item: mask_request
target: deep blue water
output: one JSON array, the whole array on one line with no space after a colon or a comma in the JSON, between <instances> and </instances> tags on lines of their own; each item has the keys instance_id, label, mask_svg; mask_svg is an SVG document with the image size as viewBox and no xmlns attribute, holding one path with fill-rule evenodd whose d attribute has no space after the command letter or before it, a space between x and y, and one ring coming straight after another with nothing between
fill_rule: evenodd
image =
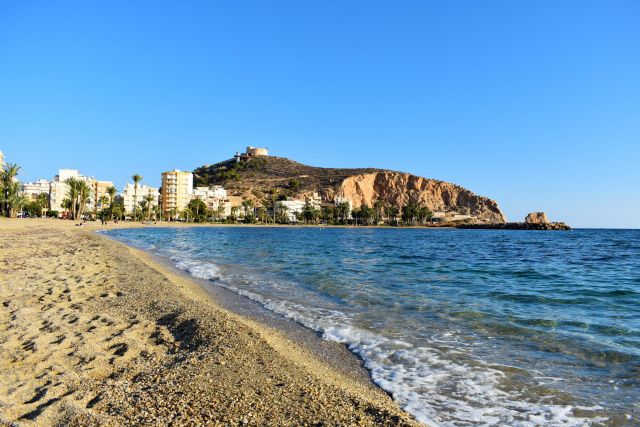
<instances>
[{"instance_id":1,"label":"deep blue water","mask_svg":"<svg viewBox=\"0 0 640 427\"><path fill-rule=\"evenodd\" d=\"M265 307L318 331L326 339L345 343L364 360L375 382L391 393L396 401L420 421L441 425L637 425L640 421L640 230L576 230L569 232L411 229L272 228L172 228L113 230L108 235L171 259L179 269L262 303Z\"/></svg>"}]
</instances>

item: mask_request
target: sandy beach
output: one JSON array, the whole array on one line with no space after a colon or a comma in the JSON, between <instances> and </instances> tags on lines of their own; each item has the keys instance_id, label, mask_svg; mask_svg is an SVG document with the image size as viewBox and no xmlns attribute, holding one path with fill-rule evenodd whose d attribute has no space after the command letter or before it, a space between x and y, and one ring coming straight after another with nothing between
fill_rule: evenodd
<instances>
[{"instance_id":1,"label":"sandy beach","mask_svg":"<svg viewBox=\"0 0 640 427\"><path fill-rule=\"evenodd\" d=\"M323 362L279 332L224 309L199 284L172 271L143 252L111 240L93 231L103 228L98 221L79 228L70 220L1 220L0 227L0 425L292 425L418 425L381 390L357 380ZM107 228L141 226L128 223Z\"/></svg>"}]
</instances>

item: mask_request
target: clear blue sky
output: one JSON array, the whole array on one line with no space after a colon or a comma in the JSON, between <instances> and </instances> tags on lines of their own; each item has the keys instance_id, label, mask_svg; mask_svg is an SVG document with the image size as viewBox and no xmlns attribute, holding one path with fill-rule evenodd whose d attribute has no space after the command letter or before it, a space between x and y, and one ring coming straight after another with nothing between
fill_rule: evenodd
<instances>
[{"instance_id":1,"label":"clear blue sky","mask_svg":"<svg viewBox=\"0 0 640 427\"><path fill-rule=\"evenodd\" d=\"M268 146L273 154L320 166L389 168L454 182L497 200L509 219L521 220L528 211L544 210L553 218L577 226L640 227L640 2L636 1L371 1L233 1L223 2L63 1L0 1L0 151L23 167L22 180L51 178L58 168L75 168L101 179L112 179L120 189L134 171L143 174L148 184L159 185L161 171L173 168L190 169L227 158L247 145Z\"/></svg>"}]
</instances>

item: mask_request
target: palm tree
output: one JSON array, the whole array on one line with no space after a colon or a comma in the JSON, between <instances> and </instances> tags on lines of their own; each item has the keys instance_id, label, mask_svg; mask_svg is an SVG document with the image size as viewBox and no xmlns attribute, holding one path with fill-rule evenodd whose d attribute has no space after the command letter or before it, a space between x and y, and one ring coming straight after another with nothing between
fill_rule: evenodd
<instances>
[{"instance_id":1,"label":"palm tree","mask_svg":"<svg viewBox=\"0 0 640 427\"><path fill-rule=\"evenodd\" d=\"M336 208L336 212L340 222L343 223L348 219L349 212L350 210L350 206L348 202L342 202L338 204Z\"/></svg>"},{"instance_id":2,"label":"palm tree","mask_svg":"<svg viewBox=\"0 0 640 427\"><path fill-rule=\"evenodd\" d=\"M139 182L141 182L143 178L143 176L139 174L135 174L131 177L134 182L134 216L135 214L135 210L138 205L137 197L138 195L138 186Z\"/></svg>"},{"instance_id":3,"label":"palm tree","mask_svg":"<svg viewBox=\"0 0 640 427\"><path fill-rule=\"evenodd\" d=\"M361 220L361 225L369 225L371 216L372 216L372 210L366 203L362 205L361 205L360 209L353 212L352 215L356 220L356 226L357 224L357 219L360 218Z\"/></svg>"},{"instance_id":4,"label":"palm tree","mask_svg":"<svg viewBox=\"0 0 640 427\"><path fill-rule=\"evenodd\" d=\"M247 214L249 209L253 207L254 204L253 200L248 199L244 199L241 204L243 208L245 220L247 219Z\"/></svg>"},{"instance_id":5,"label":"palm tree","mask_svg":"<svg viewBox=\"0 0 640 427\"><path fill-rule=\"evenodd\" d=\"M231 208L230 217L234 223L237 219L238 206L233 206Z\"/></svg>"},{"instance_id":6,"label":"palm tree","mask_svg":"<svg viewBox=\"0 0 640 427\"><path fill-rule=\"evenodd\" d=\"M416 217L418 217L420 212L420 208L418 204L412 202L408 202L402 209L402 220L411 225L415 224Z\"/></svg>"},{"instance_id":7,"label":"palm tree","mask_svg":"<svg viewBox=\"0 0 640 427\"><path fill-rule=\"evenodd\" d=\"M62 209L68 213L70 212L72 207L72 203L70 199L68 198L64 198L61 203L61 205ZM65 217L66 219L66 216Z\"/></svg>"},{"instance_id":8,"label":"palm tree","mask_svg":"<svg viewBox=\"0 0 640 427\"><path fill-rule=\"evenodd\" d=\"M37 196L36 200L38 204L40 207L40 211L41 215L39 216L44 216L44 211L45 209L49 209L49 195L45 193L41 193Z\"/></svg>"},{"instance_id":9,"label":"palm tree","mask_svg":"<svg viewBox=\"0 0 640 427\"><path fill-rule=\"evenodd\" d=\"M71 203L71 217L75 220L79 219L83 214L87 204L90 200L91 190L86 181L77 179L72 177L68 179L64 182L68 185L67 196Z\"/></svg>"},{"instance_id":10,"label":"palm tree","mask_svg":"<svg viewBox=\"0 0 640 427\"><path fill-rule=\"evenodd\" d=\"M81 218L84 213L86 206L89 202L91 198L91 190L89 186L86 181L78 181L78 205L79 203L78 210L78 216Z\"/></svg>"},{"instance_id":11,"label":"palm tree","mask_svg":"<svg viewBox=\"0 0 640 427\"><path fill-rule=\"evenodd\" d=\"M217 213L218 220L222 220L225 216L226 209L225 202L222 200L220 200L218 204Z\"/></svg>"},{"instance_id":12,"label":"palm tree","mask_svg":"<svg viewBox=\"0 0 640 427\"><path fill-rule=\"evenodd\" d=\"M276 220L276 212L275 203L278 199L278 189L274 188L273 188L269 190L269 195L268 200L270 203L270 207L272 208L273 214L273 221L275 224Z\"/></svg>"},{"instance_id":13,"label":"palm tree","mask_svg":"<svg viewBox=\"0 0 640 427\"><path fill-rule=\"evenodd\" d=\"M16 217L18 212L29 202L29 199L21 193L21 185L18 181L13 181L9 186L8 196L7 201L9 208L8 216L14 218Z\"/></svg>"},{"instance_id":14,"label":"palm tree","mask_svg":"<svg viewBox=\"0 0 640 427\"><path fill-rule=\"evenodd\" d=\"M172 218L175 221L177 213L177 209L175 208L171 208L168 213L170 221Z\"/></svg>"},{"instance_id":15,"label":"palm tree","mask_svg":"<svg viewBox=\"0 0 640 427\"><path fill-rule=\"evenodd\" d=\"M390 224L396 222L396 219L399 213L399 211L398 207L394 206L389 206L385 208L385 213L387 217Z\"/></svg>"},{"instance_id":16,"label":"palm tree","mask_svg":"<svg viewBox=\"0 0 640 427\"><path fill-rule=\"evenodd\" d=\"M158 204L159 205L155 205L153 209L154 211L154 215L156 219L162 219L162 207Z\"/></svg>"},{"instance_id":17,"label":"palm tree","mask_svg":"<svg viewBox=\"0 0 640 427\"><path fill-rule=\"evenodd\" d=\"M112 219L120 219L122 216L123 209L117 204L115 204L110 207Z\"/></svg>"},{"instance_id":18,"label":"palm tree","mask_svg":"<svg viewBox=\"0 0 640 427\"><path fill-rule=\"evenodd\" d=\"M67 185L67 191L66 195L70 202L70 209L71 219L73 220L77 219L76 210L77 212L77 203L79 191L78 190L78 185L79 181L75 178L71 177L64 181Z\"/></svg>"},{"instance_id":19,"label":"palm tree","mask_svg":"<svg viewBox=\"0 0 640 427\"><path fill-rule=\"evenodd\" d=\"M267 209L263 206L262 206L258 208L258 217L259 217L261 222L264 223L265 223L267 216Z\"/></svg>"},{"instance_id":20,"label":"palm tree","mask_svg":"<svg viewBox=\"0 0 640 427\"><path fill-rule=\"evenodd\" d=\"M425 206L421 206L419 209L419 214L420 220L422 225L424 225L426 221L431 219L432 215L432 213L429 208Z\"/></svg>"},{"instance_id":21,"label":"palm tree","mask_svg":"<svg viewBox=\"0 0 640 427\"><path fill-rule=\"evenodd\" d=\"M147 220L150 220L152 205L153 200L154 202L154 196L150 194L147 194L144 198L145 203L146 201L147 213Z\"/></svg>"},{"instance_id":22,"label":"palm tree","mask_svg":"<svg viewBox=\"0 0 640 427\"><path fill-rule=\"evenodd\" d=\"M17 164L5 163L0 171L0 200L2 208L0 208L0 212L4 211L6 216L12 216L12 212L16 209L12 207L12 203L18 201L17 197L19 196L20 190L20 186L14 179L19 173L20 168Z\"/></svg>"},{"instance_id":23,"label":"palm tree","mask_svg":"<svg viewBox=\"0 0 640 427\"><path fill-rule=\"evenodd\" d=\"M333 223L335 221L336 213L336 208L331 206L324 206L326 207L322 207L321 213L320 215L323 222L329 224L329 223Z\"/></svg>"},{"instance_id":24,"label":"palm tree","mask_svg":"<svg viewBox=\"0 0 640 427\"><path fill-rule=\"evenodd\" d=\"M117 190L114 186L111 186L106 189L106 192L109 196L109 215L110 219L113 219L113 208L115 197Z\"/></svg>"},{"instance_id":25,"label":"palm tree","mask_svg":"<svg viewBox=\"0 0 640 427\"><path fill-rule=\"evenodd\" d=\"M188 205L182 212L186 220L186 222L190 222L190 218L194 215Z\"/></svg>"},{"instance_id":26,"label":"palm tree","mask_svg":"<svg viewBox=\"0 0 640 427\"><path fill-rule=\"evenodd\" d=\"M117 189L113 186L111 186L106 189L106 192L109 196L109 202L110 206L113 204L115 196L117 192Z\"/></svg>"},{"instance_id":27,"label":"palm tree","mask_svg":"<svg viewBox=\"0 0 640 427\"><path fill-rule=\"evenodd\" d=\"M105 209L105 207L109 202L110 200L108 196L104 195L101 195L98 201L101 209Z\"/></svg>"},{"instance_id":28,"label":"palm tree","mask_svg":"<svg viewBox=\"0 0 640 427\"><path fill-rule=\"evenodd\" d=\"M277 211L276 220L281 223L289 223L290 218L288 214L289 208L285 205L281 204L280 203L275 210Z\"/></svg>"},{"instance_id":29,"label":"palm tree","mask_svg":"<svg viewBox=\"0 0 640 427\"><path fill-rule=\"evenodd\" d=\"M384 207L385 209L384 203L380 200L376 200L373 205L374 213L374 220L377 226L377 224L383 219L384 211Z\"/></svg>"}]
</instances>

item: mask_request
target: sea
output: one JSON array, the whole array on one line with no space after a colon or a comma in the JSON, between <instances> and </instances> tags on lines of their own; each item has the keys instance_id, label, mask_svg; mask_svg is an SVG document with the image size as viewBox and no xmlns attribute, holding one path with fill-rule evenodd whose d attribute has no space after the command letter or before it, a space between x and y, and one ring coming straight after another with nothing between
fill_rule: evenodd
<instances>
[{"instance_id":1,"label":"sea","mask_svg":"<svg viewBox=\"0 0 640 427\"><path fill-rule=\"evenodd\" d=\"M322 339L343 343L362 360L372 380L418 421L435 426L527 426L640 425L640 230L603 230L543 231L368 228L276 227L195 227L187 228L153 228L112 230L106 234L127 244L150 251L212 287L222 287L317 332Z\"/></svg>"}]
</instances>

